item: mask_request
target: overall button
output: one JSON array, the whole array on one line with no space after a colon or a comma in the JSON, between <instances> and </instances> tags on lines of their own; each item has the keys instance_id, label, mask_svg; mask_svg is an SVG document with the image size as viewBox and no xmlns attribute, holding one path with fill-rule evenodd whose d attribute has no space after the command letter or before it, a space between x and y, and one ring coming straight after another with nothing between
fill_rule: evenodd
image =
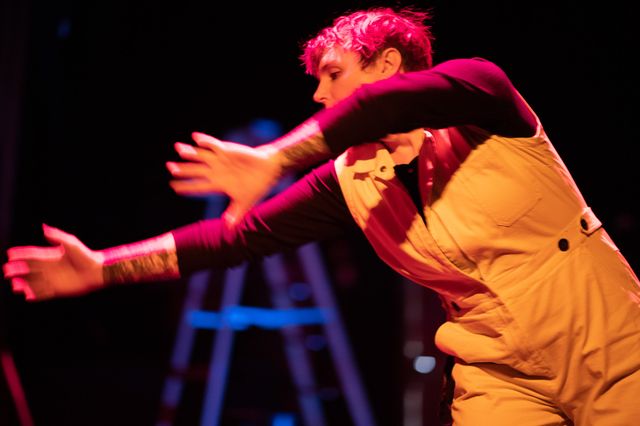
<instances>
[{"instance_id":1,"label":"overall button","mask_svg":"<svg viewBox=\"0 0 640 426\"><path fill-rule=\"evenodd\" d=\"M581 218L580 221L581 228L586 231L588 228L588 224L586 220L587 219Z\"/></svg>"},{"instance_id":2,"label":"overall button","mask_svg":"<svg viewBox=\"0 0 640 426\"><path fill-rule=\"evenodd\" d=\"M569 248L569 242L567 239L563 238L558 241L558 246L561 251L567 251Z\"/></svg>"}]
</instances>

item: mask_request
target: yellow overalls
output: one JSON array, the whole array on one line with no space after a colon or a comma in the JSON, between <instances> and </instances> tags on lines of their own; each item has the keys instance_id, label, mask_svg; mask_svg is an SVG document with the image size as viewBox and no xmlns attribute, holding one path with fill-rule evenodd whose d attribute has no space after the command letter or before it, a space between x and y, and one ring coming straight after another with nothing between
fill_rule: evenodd
<instances>
[{"instance_id":1,"label":"yellow overalls","mask_svg":"<svg viewBox=\"0 0 640 426\"><path fill-rule=\"evenodd\" d=\"M455 425L530 426L568 424L613 426L640 425L640 286L636 277L582 197L570 175L539 124L537 135L527 138L504 138L470 126L427 132L419 157L418 175L426 222L421 218L406 189L394 175L394 162L383 144L373 143L352 147L335 161L339 182L350 211L381 259L407 278L439 292L449 317L436 334L437 347L456 358L453 376L456 383L452 413Z\"/></svg>"}]
</instances>

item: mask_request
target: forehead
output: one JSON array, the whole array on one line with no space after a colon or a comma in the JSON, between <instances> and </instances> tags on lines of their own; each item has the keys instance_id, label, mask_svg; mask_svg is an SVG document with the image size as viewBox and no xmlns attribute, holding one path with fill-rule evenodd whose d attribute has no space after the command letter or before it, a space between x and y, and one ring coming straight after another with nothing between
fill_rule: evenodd
<instances>
[{"instance_id":1,"label":"forehead","mask_svg":"<svg viewBox=\"0 0 640 426\"><path fill-rule=\"evenodd\" d=\"M347 50L340 46L333 46L333 47L326 49L323 53L319 62L318 69L321 72L331 66L335 65L346 66L359 63L360 61L359 55L355 52Z\"/></svg>"}]
</instances>

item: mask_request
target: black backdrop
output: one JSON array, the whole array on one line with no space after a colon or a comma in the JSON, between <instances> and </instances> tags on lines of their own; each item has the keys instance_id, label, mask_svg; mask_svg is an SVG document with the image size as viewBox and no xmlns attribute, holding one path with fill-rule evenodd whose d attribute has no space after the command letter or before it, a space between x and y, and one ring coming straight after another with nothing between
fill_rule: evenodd
<instances>
[{"instance_id":1,"label":"black backdrop","mask_svg":"<svg viewBox=\"0 0 640 426\"><path fill-rule=\"evenodd\" d=\"M11 208L1 208L12 224L8 245L44 244L39 225L44 222L76 234L91 247L100 248L146 238L201 218L203 201L180 198L170 191L164 161L175 158L173 141L188 141L194 129L219 136L260 116L278 121L286 131L317 110L310 99L315 87L312 77L305 76L298 60L300 43L347 9L384 4L380 2L326 1L319 4L257 4L187 1L168 3L139 1L86 2L33 0L30 4L20 131L16 146L14 199ZM613 1L594 8L577 1L558 2L460 1L425 2L433 8L436 62L456 57L483 56L501 65L539 116L588 201L636 270L639 265L637 187L638 169L635 163L632 106L636 91L631 78L635 35L629 6ZM78 299L27 305L3 286L3 328L16 358L36 424L152 424L159 407L159 395L185 287L173 282L113 289ZM400 355L401 297L397 277L379 262L357 234L322 244L333 271L350 269L351 278L333 277L379 424L400 424L401 405L398 371L392 367ZM286 367L277 353L277 338L266 338L260 358L268 360L248 378L233 377L243 385L230 390L230 407L273 405L295 410L295 401L287 386ZM255 359L256 341L239 342L236 360ZM265 295L256 290L249 300L268 305ZM196 421L184 413L185 425Z\"/></svg>"}]
</instances>

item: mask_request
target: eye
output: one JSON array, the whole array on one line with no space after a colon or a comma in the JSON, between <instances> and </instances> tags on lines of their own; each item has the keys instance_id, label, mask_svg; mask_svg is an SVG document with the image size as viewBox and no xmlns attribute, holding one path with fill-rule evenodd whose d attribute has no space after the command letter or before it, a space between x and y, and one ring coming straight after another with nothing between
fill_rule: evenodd
<instances>
[{"instance_id":1,"label":"eye","mask_svg":"<svg viewBox=\"0 0 640 426\"><path fill-rule=\"evenodd\" d=\"M329 76L331 80L335 80L340 76L341 72L339 71L334 71L329 73Z\"/></svg>"}]
</instances>

